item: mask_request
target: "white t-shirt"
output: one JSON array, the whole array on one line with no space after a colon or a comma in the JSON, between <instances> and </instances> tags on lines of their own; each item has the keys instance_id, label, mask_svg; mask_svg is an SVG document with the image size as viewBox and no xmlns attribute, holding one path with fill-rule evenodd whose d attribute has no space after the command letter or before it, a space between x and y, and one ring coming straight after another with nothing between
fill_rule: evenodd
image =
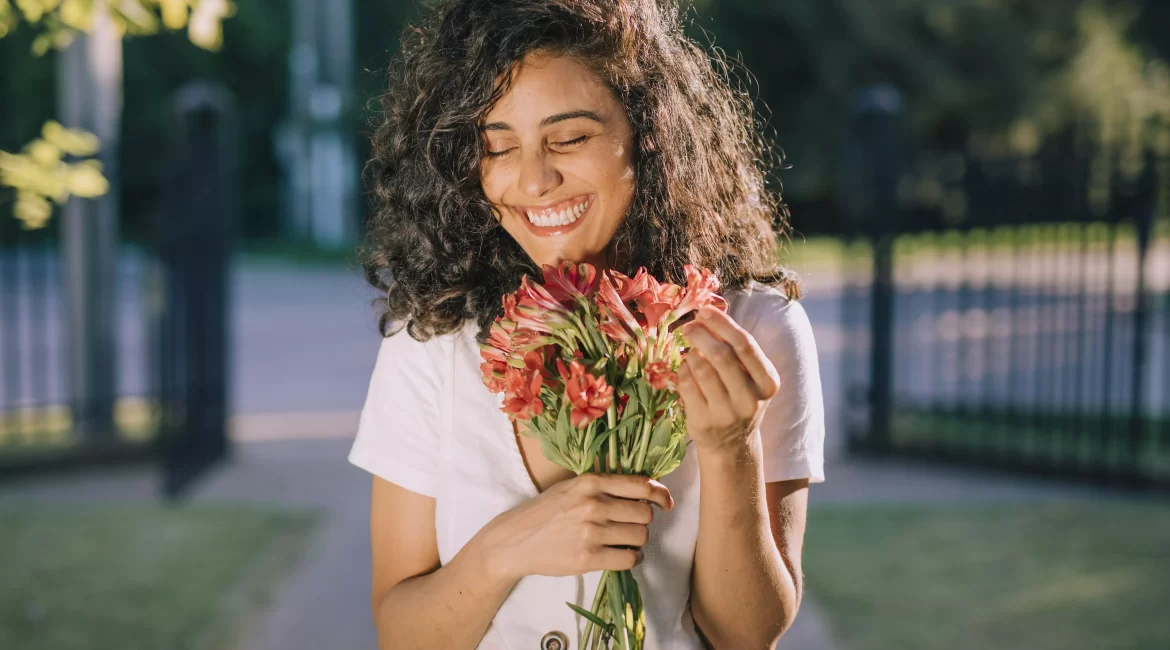
<instances>
[{"instance_id":1,"label":"white t-shirt","mask_svg":"<svg viewBox=\"0 0 1170 650\"><path fill-rule=\"evenodd\" d=\"M408 490L436 499L435 522L440 560L445 565L488 521L538 494L525 466L508 417L499 410L503 397L489 392L482 382L475 325L419 343L403 331L382 340L349 462ZM812 329L803 307L774 288L753 284L747 291L726 293L731 317L753 335L778 370L782 387L771 401L761 424L766 482L806 478L815 483L823 481L824 413L817 356ZM671 512L656 510L643 562L633 570L643 592L647 621L646 650L702 650L689 609L689 588L699 522L699 473L693 446L680 466L662 480L676 501ZM581 576L553 577L535 575L522 578L500 607L478 650L537 650L547 632L563 632L574 650L584 626L565 601L590 608L601 572Z\"/></svg>"}]
</instances>

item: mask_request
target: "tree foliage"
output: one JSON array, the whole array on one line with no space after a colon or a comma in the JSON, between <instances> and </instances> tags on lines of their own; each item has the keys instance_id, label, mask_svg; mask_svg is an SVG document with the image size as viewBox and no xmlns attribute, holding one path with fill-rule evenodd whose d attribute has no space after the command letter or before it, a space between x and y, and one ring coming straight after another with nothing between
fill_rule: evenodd
<instances>
[{"instance_id":1,"label":"tree foliage","mask_svg":"<svg viewBox=\"0 0 1170 650\"><path fill-rule=\"evenodd\" d=\"M24 22L35 32L30 49L34 56L41 57L53 49L64 49L74 41L78 34L92 31L99 21L106 21L119 37L155 34L162 30L186 30L191 42L206 50L219 50L223 43L222 21L232 15L235 9L230 0L128 0L105 2L90 0L0 0L0 38L8 36ZM98 153L99 143L92 134L64 128L56 122L46 122L41 137L26 145L21 153L14 154L0 150L0 184L13 188L16 193L14 215L29 229L44 227L52 213L51 201L62 205L72 196L91 198L107 193L109 184L98 161L92 158L71 162L66 157L84 158Z\"/></svg>"},{"instance_id":2,"label":"tree foliage","mask_svg":"<svg viewBox=\"0 0 1170 650\"><path fill-rule=\"evenodd\" d=\"M1120 103L1147 116L1166 106L1166 67L1158 58L1169 54L1170 12L1160 0L1146 2L1091 0L807 0L692 0L697 26L712 35L715 45L738 56L755 77L754 92L793 168L783 176L788 196L796 202L816 201L830 194L854 94L860 86L889 83L904 92L908 123L918 142L966 146L972 141L992 147L1028 146L1080 116L1118 114Z\"/></svg>"}]
</instances>

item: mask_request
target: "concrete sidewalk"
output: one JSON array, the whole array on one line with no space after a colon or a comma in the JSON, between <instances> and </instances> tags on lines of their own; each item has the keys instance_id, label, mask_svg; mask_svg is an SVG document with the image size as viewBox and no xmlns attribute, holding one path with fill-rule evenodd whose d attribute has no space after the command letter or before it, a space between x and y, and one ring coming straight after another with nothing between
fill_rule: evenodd
<instances>
[{"instance_id":1,"label":"concrete sidewalk","mask_svg":"<svg viewBox=\"0 0 1170 650\"><path fill-rule=\"evenodd\" d=\"M349 439L307 440L241 445L236 462L218 472L198 490L199 499L220 500L237 498L323 508L327 514L313 550L286 584L271 610L259 622L244 646L248 650L374 649L376 645L369 609L369 553L367 531L369 477L344 463ZM825 482L810 489L812 507L871 502L948 502L1058 500L1112 497L1114 493L1092 487L895 460L860 460L830 456ZM834 650L836 646L810 588L794 626L778 645L779 650ZM1119 498L1133 499L1131 494L1116 493Z\"/></svg>"},{"instance_id":2,"label":"concrete sidewalk","mask_svg":"<svg viewBox=\"0 0 1170 650\"><path fill-rule=\"evenodd\" d=\"M321 509L324 513L317 536L301 564L285 583L270 610L260 618L241 646L245 650L372 650L377 647L369 603L370 566L368 533L369 475L346 464L349 439L272 442L240 445L234 463L215 472L197 491L197 500L218 501L249 500ZM835 650L816 605L807 598L794 626L779 645L780 650Z\"/></svg>"},{"instance_id":3,"label":"concrete sidewalk","mask_svg":"<svg viewBox=\"0 0 1170 650\"><path fill-rule=\"evenodd\" d=\"M237 444L233 461L214 470L197 486L191 499L196 503L251 502L315 509L322 513L320 525L301 562L280 586L269 608L257 616L240 646L241 650L372 650L377 647L368 598L370 574L368 534L369 476L345 462L350 443L349 435L329 438L304 437ZM1086 486L896 460L862 460L831 456L826 471L827 481L811 488L811 508L866 502L943 503L1118 498L1132 501L1135 495ZM0 504L16 502L150 502L158 499L157 475L149 469L127 469L59 478L44 478L7 484L0 488ZM796 624L779 645L780 650L834 650L834 645L811 590L807 594ZM290 428L292 435L310 436L313 432Z\"/></svg>"},{"instance_id":4,"label":"concrete sidewalk","mask_svg":"<svg viewBox=\"0 0 1170 650\"><path fill-rule=\"evenodd\" d=\"M215 469L197 485L190 497L192 503L242 503L271 504L317 510L321 515L317 529L295 570L277 586L270 605L251 619L237 650L375 650L377 646L369 602L370 574L368 523L370 476L348 464L349 436L317 439L303 437L297 439L236 444L233 461ZM0 487L0 505L16 503L150 503L158 500L158 476L152 468L129 468L9 483ZM796 624L778 647L782 650L835 650L814 602L806 598Z\"/></svg>"}]
</instances>

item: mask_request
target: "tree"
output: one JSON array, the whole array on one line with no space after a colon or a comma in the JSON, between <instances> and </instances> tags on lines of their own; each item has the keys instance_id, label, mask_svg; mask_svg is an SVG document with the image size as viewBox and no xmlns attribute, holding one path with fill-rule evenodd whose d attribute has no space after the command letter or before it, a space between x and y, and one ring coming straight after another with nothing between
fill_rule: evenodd
<instances>
[{"instance_id":1,"label":"tree","mask_svg":"<svg viewBox=\"0 0 1170 650\"><path fill-rule=\"evenodd\" d=\"M89 33L98 25L105 25L119 36L155 34L162 30L186 29L191 42L206 50L217 51L223 43L222 22L236 11L230 0L123 0L116 3L88 0L0 0L0 38L8 36L23 25L38 31L30 49L33 56L42 56L51 50L68 48L80 33ZM98 153L100 142L91 133L62 127L58 122L45 123L41 137L26 145L21 153L0 152L0 185L12 187L16 193L14 214L28 229L43 227L52 215L52 204L63 205L72 196L91 198L103 195L109 190L109 183L102 173L101 162L91 157Z\"/></svg>"},{"instance_id":2,"label":"tree","mask_svg":"<svg viewBox=\"0 0 1170 650\"><path fill-rule=\"evenodd\" d=\"M1166 66L1158 57L1169 55L1170 10L1163 1L1089 0L905 0L878 2L859 0L691 0L699 40L714 39L714 44L740 60L756 79L749 87L793 168L782 175L787 197L794 203L798 230L825 231L834 215L831 207L818 211L831 195L854 91L872 83L890 83L904 92L911 129L918 144L1028 149L1076 119L1116 114L1120 102L1145 115L1167 110Z\"/></svg>"}]
</instances>

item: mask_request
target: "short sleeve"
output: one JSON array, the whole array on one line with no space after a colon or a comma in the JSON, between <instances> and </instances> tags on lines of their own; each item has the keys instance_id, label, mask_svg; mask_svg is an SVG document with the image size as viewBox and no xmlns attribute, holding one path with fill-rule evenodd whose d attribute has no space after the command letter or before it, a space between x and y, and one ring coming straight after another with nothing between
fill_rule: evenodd
<instances>
[{"instance_id":1,"label":"short sleeve","mask_svg":"<svg viewBox=\"0 0 1170 650\"><path fill-rule=\"evenodd\" d=\"M435 497L440 435L439 423L441 383L437 366L429 353L435 338L425 343L415 340L404 330L382 339L359 422L357 434L348 458L351 463L385 480L422 495Z\"/></svg>"},{"instance_id":2,"label":"short sleeve","mask_svg":"<svg viewBox=\"0 0 1170 650\"><path fill-rule=\"evenodd\" d=\"M824 442L825 432L823 399L817 352L811 324L803 307L799 302L788 299L775 288L762 287L738 297L744 303L734 305L732 313L737 322L751 333L777 370L781 384L778 392L769 403L760 427L763 446L765 481L770 482L807 478L812 483L824 482Z\"/></svg>"}]
</instances>

